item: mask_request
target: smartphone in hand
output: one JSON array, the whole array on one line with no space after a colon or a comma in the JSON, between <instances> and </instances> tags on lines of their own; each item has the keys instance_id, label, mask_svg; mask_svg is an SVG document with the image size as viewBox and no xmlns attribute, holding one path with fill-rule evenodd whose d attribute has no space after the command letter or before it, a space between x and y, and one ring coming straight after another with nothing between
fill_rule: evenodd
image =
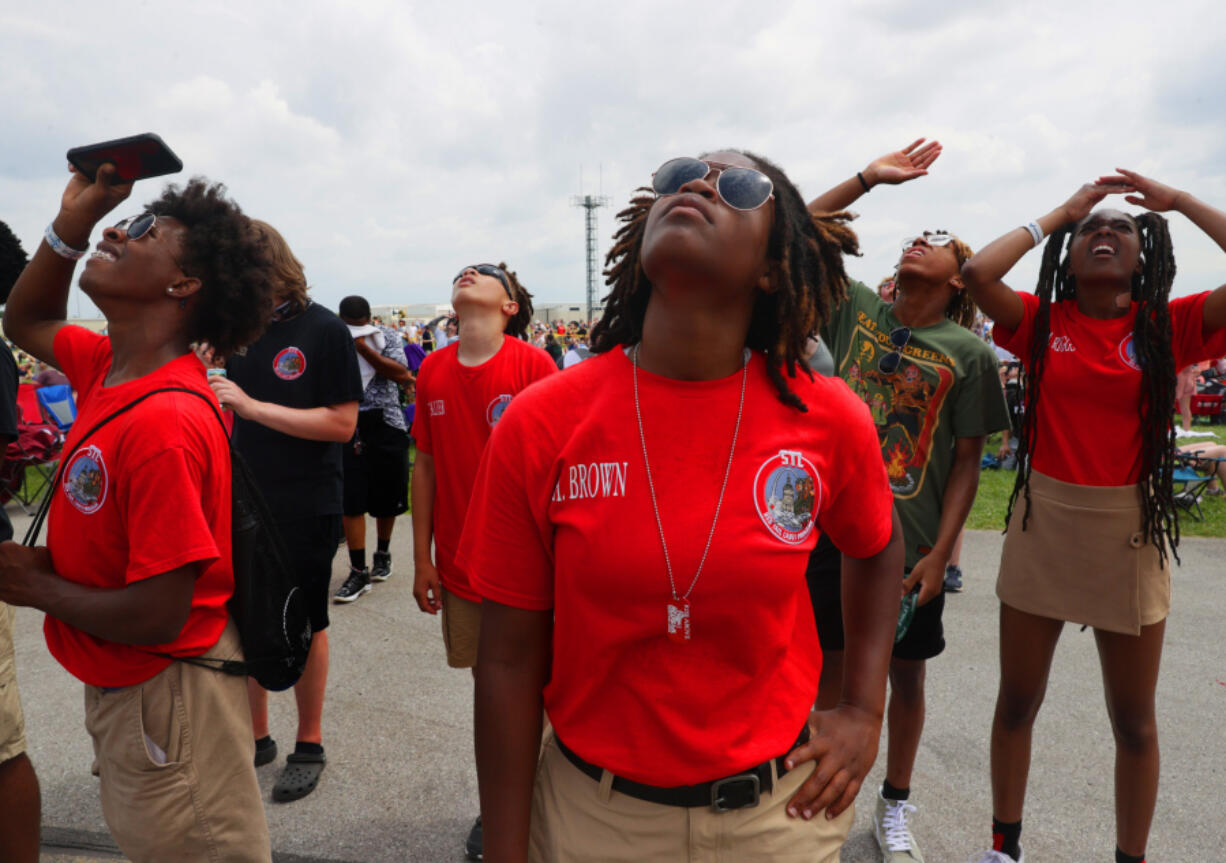
<instances>
[{"instance_id":1,"label":"smartphone in hand","mask_svg":"<svg viewBox=\"0 0 1226 863\"><path fill-rule=\"evenodd\" d=\"M146 133L140 135L72 148L67 153L68 161L92 182L96 177L98 169L108 161L116 166L118 180L124 183L179 172L183 167L182 162L157 134Z\"/></svg>"}]
</instances>

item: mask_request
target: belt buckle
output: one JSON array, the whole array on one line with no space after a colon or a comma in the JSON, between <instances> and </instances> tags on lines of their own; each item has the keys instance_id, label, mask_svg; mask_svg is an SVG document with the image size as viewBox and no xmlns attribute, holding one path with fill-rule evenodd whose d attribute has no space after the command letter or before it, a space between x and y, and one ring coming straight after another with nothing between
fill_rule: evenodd
<instances>
[{"instance_id":1,"label":"belt buckle","mask_svg":"<svg viewBox=\"0 0 1226 863\"><path fill-rule=\"evenodd\" d=\"M760 801L760 779L756 773L746 773L718 780L711 785L711 809L716 812L724 812L757 806ZM731 794L725 795L725 789L733 790Z\"/></svg>"}]
</instances>

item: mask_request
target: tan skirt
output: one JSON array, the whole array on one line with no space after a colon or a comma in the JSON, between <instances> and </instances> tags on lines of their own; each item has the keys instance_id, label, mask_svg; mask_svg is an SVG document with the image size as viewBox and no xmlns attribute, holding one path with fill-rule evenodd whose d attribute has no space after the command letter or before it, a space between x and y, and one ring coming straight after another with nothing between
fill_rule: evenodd
<instances>
[{"instance_id":1,"label":"tan skirt","mask_svg":"<svg viewBox=\"0 0 1226 863\"><path fill-rule=\"evenodd\" d=\"M1027 508L1023 494L1019 496L1006 533L996 593L1002 602L1027 613L1127 634L1139 634L1141 627L1166 619L1170 609L1170 575L1156 548L1143 537L1140 486L1089 486L1069 484L1032 471L1030 478L1031 507L1025 532L1021 522Z\"/></svg>"}]
</instances>

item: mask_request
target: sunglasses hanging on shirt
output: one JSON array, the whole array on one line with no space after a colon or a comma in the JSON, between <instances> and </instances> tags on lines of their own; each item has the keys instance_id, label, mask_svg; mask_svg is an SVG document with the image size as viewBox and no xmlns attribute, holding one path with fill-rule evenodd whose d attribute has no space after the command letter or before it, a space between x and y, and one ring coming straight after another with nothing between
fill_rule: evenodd
<instances>
[{"instance_id":1,"label":"sunglasses hanging on shirt","mask_svg":"<svg viewBox=\"0 0 1226 863\"><path fill-rule=\"evenodd\" d=\"M889 339L895 350L883 355L878 361L878 370L885 374L892 374L896 372L901 362L903 356L902 352L909 342L912 334L911 329L905 326L900 326L890 331Z\"/></svg>"}]
</instances>

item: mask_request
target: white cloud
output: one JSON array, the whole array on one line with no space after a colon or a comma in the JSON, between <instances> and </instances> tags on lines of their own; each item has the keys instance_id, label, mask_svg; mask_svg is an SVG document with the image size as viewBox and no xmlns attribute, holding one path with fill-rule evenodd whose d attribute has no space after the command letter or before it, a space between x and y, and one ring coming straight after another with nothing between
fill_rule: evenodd
<instances>
[{"instance_id":1,"label":"white cloud","mask_svg":"<svg viewBox=\"0 0 1226 863\"><path fill-rule=\"evenodd\" d=\"M731 145L754 149L782 164L807 196L847 177L875 156L924 134L942 139L946 152L923 181L871 193L856 204L865 256L848 267L867 282L893 267L899 237L930 226L956 230L976 246L1058 205L1083 182L1120 164L1135 166L1226 206L1226 69L1218 60L1213 5L1186 0L1164 3L1161 26L1152 23L1153 4L1122 0L1105 16L1100 9L1064 3L949 2L933 8L895 0L833 6L799 1L579 4L550 0L511 5L466 0L444 3L207 2L142 5L133 15L109 15L80 1L0 13L0 54L7 62L0 92L6 135L0 158L0 214L32 249L56 206L63 181L63 152L73 145L155 130L183 157L187 172L225 181L246 210L279 226L306 265L319 300L333 306L346 293L363 293L376 303L445 301L451 276L466 261L505 258L542 300L580 300L584 291L583 218L569 196L603 190L613 205L599 213L602 245L612 237L615 212L667 157ZM1215 286L1226 276L1222 251L1177 215L1172 220L1180 271L1176 292ZM1017 288L1033 286L1038 257L1031 255L1010 276ZM153 198L161 186L153 181L134 198Z\"/></svg>"}]
</instances>

